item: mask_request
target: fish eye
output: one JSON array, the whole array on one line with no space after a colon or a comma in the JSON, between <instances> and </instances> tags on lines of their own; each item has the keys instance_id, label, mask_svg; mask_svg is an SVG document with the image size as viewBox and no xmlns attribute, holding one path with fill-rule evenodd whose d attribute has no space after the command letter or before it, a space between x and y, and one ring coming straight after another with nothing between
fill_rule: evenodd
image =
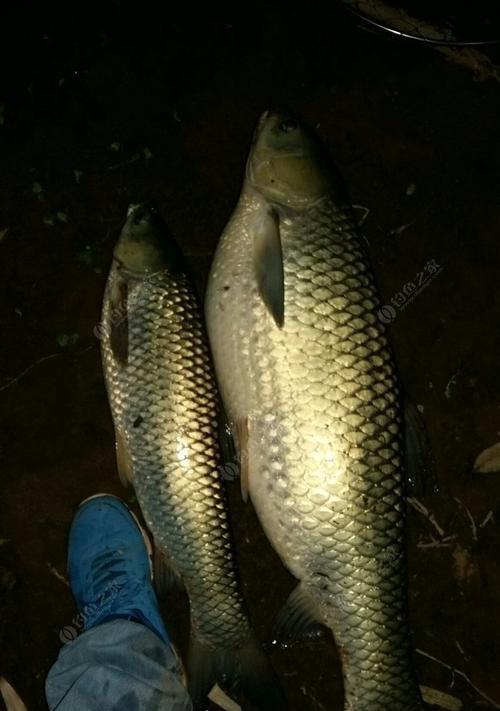
<instances>
[{"instance_id":1,"label":"fish eye","mask_svg":"<svg viewBox=\"0 0 500 711\"><path fill-rule=\"evenodd\" d=\"M283 121L282 121L280 125L280 130L286 133L296 130L299 126L298 122L294 119L287 119Z\"/></svg>"}]
</instances>

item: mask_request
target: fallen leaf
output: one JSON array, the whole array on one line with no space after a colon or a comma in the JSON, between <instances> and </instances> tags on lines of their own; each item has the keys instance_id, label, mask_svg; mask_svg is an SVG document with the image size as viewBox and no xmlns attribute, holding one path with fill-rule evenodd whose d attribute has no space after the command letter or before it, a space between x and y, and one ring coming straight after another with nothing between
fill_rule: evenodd
<instances>
[{"instance_id":1,"label":"fallen leaf","mask_svg":"<svg viewBox=\"0 0 500 711\"><path fill-rule=\"evenodd\" d=\"M0 693L5 703L6 708L10 711L27 711L27 708L15 690L4 677L0 677Z\"/></svg>"},{"instance_id":2,"label":"fallen leaf","mask_svg":"<svg viewBox=\"0 0 500 711\"><path fill-rule=\"evenodd\" d=\"M226 695L224 691L216 684L215 684L207 697L224 711L241 711L241 707L239 705Z\"/></svg>"},{"instance_id":3,"label":"fallen leaf","mask_svg":"<svg viewBox=\"0 0 500 711\"><path fill-rule=\"evenodd\" d=\"M59 346L63 348L73 345L77 343L79 339L79 334L75 333L69 334L62 333L57 335L56 340Z\"/></svg>"},{"instance_id":4,"label":"fallen leaf","mask_svg":"<svg viewBox=\"0 0 500 711\"><path fill-rule=\"evenodd\" d=\"M484 450L479 454L474 463L473 468L475 472L482 473L489 473L500 472L500 442Z\"/></svg>"},{"instance_id":5,"label":"fallen leaf","mask_svg":"<svg viewBox=\"0 0 500 711\"><path fill-rule=\"evenodd\" d=\"M430 705L434 705L449 711L459 711L462 709L463 705L461 700L444 692L425 686L420 686L423 700Z\"/></svg>"},{"instance_id":6,"label":"fallen leaf","mask_svg":"<svg viewBox=\"0 0 500 711\"><path fill-rule=\"evenodd\" d=\"M476 564L474 561L472 556L468 550L457 545L453 553L454 566L456 578L460 582L465 582L478 575L478 569Z\"/></svg>"}]
</instances>

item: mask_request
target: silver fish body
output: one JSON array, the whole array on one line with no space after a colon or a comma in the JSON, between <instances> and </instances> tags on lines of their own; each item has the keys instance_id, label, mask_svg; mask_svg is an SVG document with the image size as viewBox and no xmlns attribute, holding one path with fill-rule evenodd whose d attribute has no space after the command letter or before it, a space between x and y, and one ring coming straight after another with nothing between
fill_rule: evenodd
<instances>
[{"instance_id":1,"label":"silver fish body","mask_svg":"<svg viewBox=\"0 0 500 711\"><path fill-rule=\"evenodd\" d=\"M309 614L332 629L342 657L347 710L359 711L421 711L422 704L411 661L406 596L403 481L398 383L385 331L376 314L380 304L367 258L346 201L307 137L278 136L303 130L292 119L276 114L265 114L258 127L240 200L220 240L212 266L206 298L206 318L221 394L241 453L244 481L266 534L288 568L301 582L286 607L299 623ZM282 273L276 268L281 254Z\"/></svg>"},{"instance_id":2,"label":"silver fish body","mask_svg":"<svg viewBox=\"0 0 500 711\"><path fill-rule=\"evenodd\" d=\"M101 327L103 364L108 395L117 437L118 461L122 477L131 479L145 519L158 547L167 554L170 564L181 578L188 592L191 609L190 691L196 708L205 708L206 695L215 681L233 682L238 662L265 665L252 633L239 586L229 527L225 493L219 471L217 391L199 303L174 246L164 249L169 238L158 216L147 206L132 208L117 246L105 293Z\"/></svg>"}]
</instances>

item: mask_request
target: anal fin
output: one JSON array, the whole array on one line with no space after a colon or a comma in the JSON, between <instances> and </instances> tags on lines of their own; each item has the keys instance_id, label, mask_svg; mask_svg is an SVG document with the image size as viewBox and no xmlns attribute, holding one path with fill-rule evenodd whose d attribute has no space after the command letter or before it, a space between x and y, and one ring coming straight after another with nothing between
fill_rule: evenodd
<instances>
[{"instance_id":1,"label":"anal fin","mask_svg":"<svg viewBox=\"0 0 500 711\"><path fill-rule=\"evenodd\" d=\"M285 711L288 707L279 682L263 650L252 635L238 647L224 648L213 648L192 631L188 659L188 688L193 704L194 711L206 711L208 697L216 683L230 696L242 697L251 703L251 708L257 708L261 711ZM246 704L242 704L243 708L247 708Z\"/></svg>"}]
</instances>

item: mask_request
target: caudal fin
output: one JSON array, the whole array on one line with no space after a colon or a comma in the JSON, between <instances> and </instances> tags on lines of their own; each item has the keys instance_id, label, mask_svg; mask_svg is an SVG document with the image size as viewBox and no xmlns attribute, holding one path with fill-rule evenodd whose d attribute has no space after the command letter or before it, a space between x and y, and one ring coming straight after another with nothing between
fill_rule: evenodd
<instances>
[{"instance_id":1,"label":"caudal fin","mask_svg":"<svg viewBox=\"0 0 500 711\"><path fill-rule=\"evenodd\" d=\"M188 661L188 687L193 703L194 711L205 711L208 706L208 695L216 683L233 698L244 698L260 711L286 711L287 704L279 682L265 654L256 640L252 636L245 644L238 648L214 649L193 635L191 639Z\"/></svg>"}]
</instances>

